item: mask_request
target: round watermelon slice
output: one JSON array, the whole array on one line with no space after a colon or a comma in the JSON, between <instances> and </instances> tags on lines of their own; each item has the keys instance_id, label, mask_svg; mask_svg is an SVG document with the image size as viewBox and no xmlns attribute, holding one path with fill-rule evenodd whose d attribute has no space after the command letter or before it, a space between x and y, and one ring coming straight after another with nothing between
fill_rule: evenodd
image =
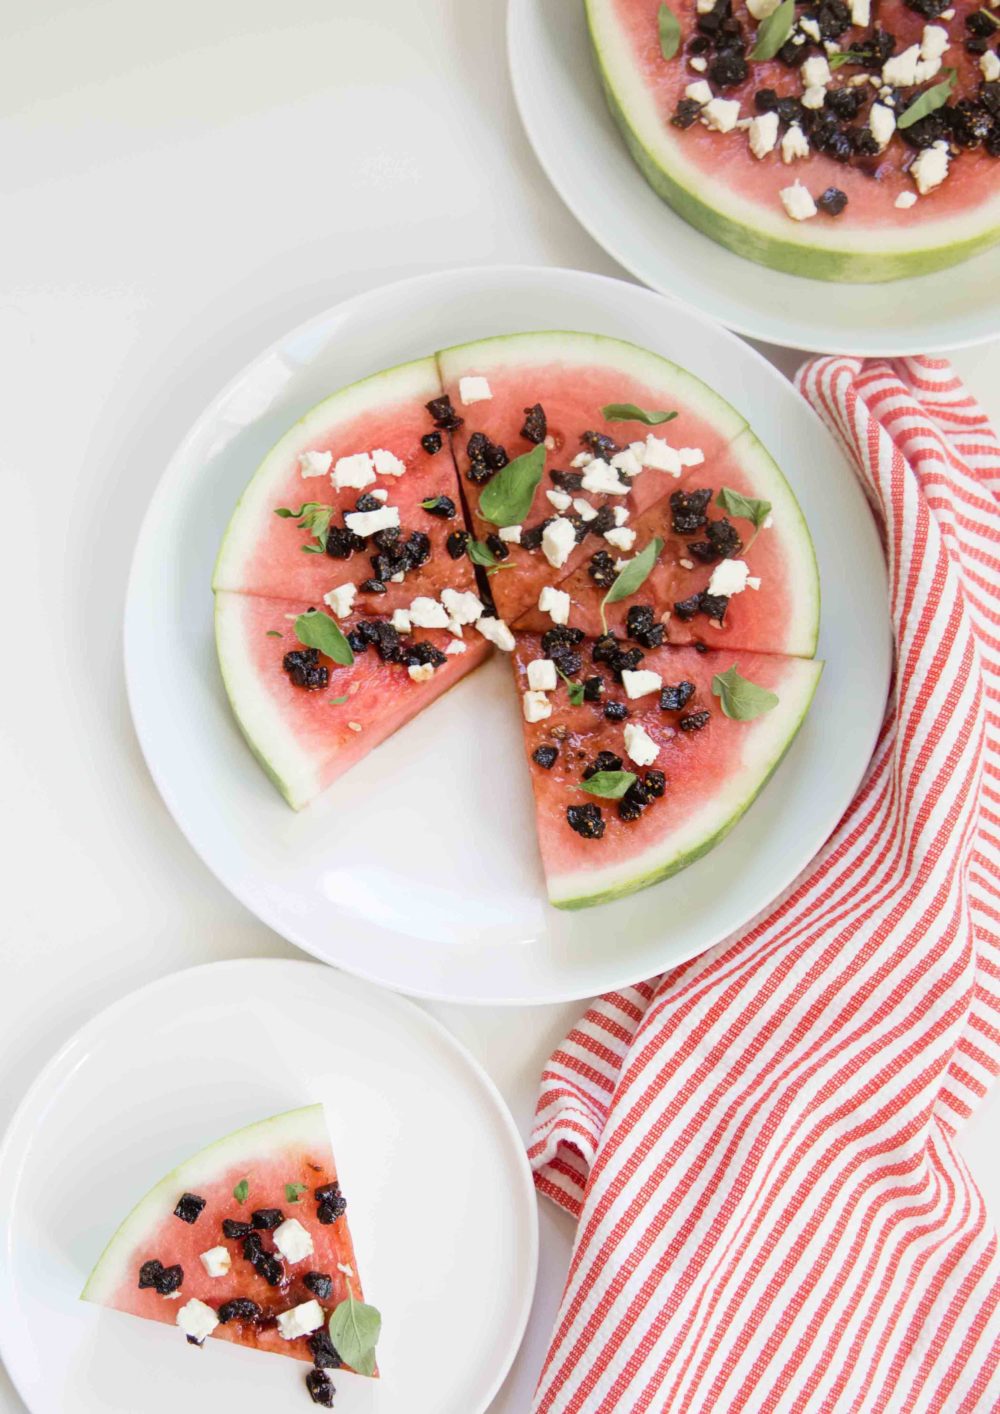
<instances>
[{"instance_id":1,"label":"round watermelon slice","mask_svg":"<svg viewBox=\"0 0 1000 1414\"><path fill-rule=\"evenodd\" d=\"M204 1325L193 1324L196 1344L207 1336L332 1368L344 1363L328 1347L327 1320L343 1302L362 1302L362 1288L322 1106L314 1104L253 1124L212 1144L168 1173L137 1205L117 1230L87 1280L82 1300L180 1328L178 1338L194 1323L179 1316L192 1301L194 1314L210 1313ZM322 1317L309 1333L295 1334L296 1325L282 1318L299 1306L307 1308L299 1323L312 1324L317 1318L314 1302Z\"/></svg>"},{"instance_id":2,"label":"round watermelon slice","mask_svg":"<svg viewBox=\"0 0 1000 1414\"><path fill-rule=\"evenodd\" d=\"M550 902L563 909L576 909L612 901L670 876L697 860L725 837L754 800L786 753L808 710L822 670L821 662L761 654L703 654L692 648L663 648L646 652L639 667L658 676L676 694L668 711L661 704L661 688L634 700L608 676L599 700L573 702L565 682L549 695L550 715L524 724L524 739L535 800L537 830ZM646 783L651 771L662 773L662 782L650 781L650 798L634 818L622 819L618 799L597 797L582 790L586 770L595 767L604 771L628 770ZM727 718L713 689L713 679L735 667L742 678L776 697L774 705L751 721ZM519 634L513 661L520 693L530 692L529 662L547 657L546 647L536 634ZM582 663L574 679L582 684L590 674L607 674L591 640L577 646ZM642 766L631 759L628 744L635 728L650 738L652 759ZM579 819L583 834L571 824L568 809L588 806L592 820ZM626 707L627 717L610 721L605 713L609 702Z\"/></svg>"},{"instance_id":3,"label":"round watermelon slice","mask_svg":"<svg viewBox=\"0 0 1000 1414\"><path fill-rule=\"evenodd\" d=\"M967 19L982 9L970 0L911 8L900 0L877 0L870 8L872 26L834 24L833 50L828 52L819 22L829 26L830 12L817 5L798 8L792 59L748 60L744 79L718 82L713 70L713 20L692 0L671 0L669 11L678 21L681 43L671 59L663 59L659 29L660 0L585 0L590 33L608 103L636 163L653 189L691 224L744 257L794 274L835 281L876 282L923 274L955 263L1000 240L1000 98L991 61L966 50ZM923 42L927 20L947 33L947 46L935 70L911 86L888 85L896 115L956 72L946 111L959 115L944 129L939 111L921 131L928 147L934 139L951 144L946 178L922 195L911 169L918 152L896 130L882 149L857 151L856 130L871 129L871 105L881 99L877 61L837 66L817 97L819 109L800 105L796 123L806 132L818 133L822 116L827 134L802 158L785 161L779 144L759 158L753 154L745 125L762 111L755 96L762 91L799 103L806 89L801 60L872 45L880 33L890 33L897 56ZM738 102L740 126L721 132L700 121L705 112L682 109L689 85L706 82L714 98ZM832 215L821 204L815 214L796 220L786 210L780 193L799 181L815 201L831 187L847 197L847 206ZM755 43L759 26L743 3L717 5L719 22L731 15L743 29L744 51ZM849 116L836 116L829 94L860 89L865 101ZM844 162L830 155L842 138L854 155ZM994 53L998 36L985 20L985 52ZM976 106L974 122L961 115L960 101ZM791 124L781 117L782 138Z\"/></svg>"}]
</instances>

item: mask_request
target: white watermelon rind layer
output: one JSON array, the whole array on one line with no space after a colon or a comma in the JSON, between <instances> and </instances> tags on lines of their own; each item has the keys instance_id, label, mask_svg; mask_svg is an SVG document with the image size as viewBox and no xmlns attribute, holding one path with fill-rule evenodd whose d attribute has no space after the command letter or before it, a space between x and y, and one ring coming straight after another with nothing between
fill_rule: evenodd
<instances>
[{"instance_id":1,"label":"white watermelon rind layer","mask_svg":"<svg viewBox=\"0 0 1000 1414\"><path fill-rule=\"evenodd\" d=\"M728 187L690 159L681 134L664 121L643 79L626 35L615 14L614 0L585 0L590 36L608 106L639 169L653 190L689 223L714 240L749 260L796 275L835 282L878 283L930 273L960 262L1000 241L1000 189L971 212L933 219L914 219L907 228L884 231L840 218L837 222L793 222L779 206L773 211Z\"/></svg>"},{"instance_id":2,"label":"white watermelon rind layer","mask_svg":"<svg viewBox=\"0 0 1000 1414\"><path fill-rule=\"evenodd\" d=\"M210 1144L169 1172L140 1200L114 1233L90 1274L80 1298L103 1306L110 1303L125 1281L134 1278L135 1253L144 1249L150 1234L158 1229L166 1213L171 1212L183 1191L198 1192L220 1181L229 1172L292 1149L330 1148L329 1136L322 1104L315 1104L282 1113L240 1129Z\"/></svg>"},{"instance_id":3,"label":"white watermelon rind layer","mask_svg":"<svg viewBox=\"0 0 1000 1414\"><path fill-rule=\"evenodd\" d=\"M760 793L788 750L808 712L824 666L820 661L788 658L786 677L775 688L780 702L768 715L742 727L752 733L751 748L746 752L742 770L732 776L725 792L717 793L678 830L673 831L668 840L652 845L643 853L609 866L547 876L549 902L562 910L575 910L611 902L643 889L682 870L713 849L728 834Z\"/></svg>"}]
</instances>

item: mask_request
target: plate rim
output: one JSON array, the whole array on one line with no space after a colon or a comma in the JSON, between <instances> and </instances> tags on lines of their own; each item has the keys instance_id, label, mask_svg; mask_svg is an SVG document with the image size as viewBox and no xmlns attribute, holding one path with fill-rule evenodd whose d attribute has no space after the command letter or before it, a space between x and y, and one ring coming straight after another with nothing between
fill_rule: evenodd
<instances>
[{"instance_id":1,"label":"plate rim","mask_svg":"<svg viewBox=\"0 0 1000 1414\"><path fill-rule=\"evenodd\" d=\"M786 349L812 354L870 358L902 358L922 353L941 354L952 350L978 347L996 340L996 331L986 330L958 340L938 338L920 341L919 347L876 344L862 351L836 340L794 342L773 332L762 332L729 315L710 315L699 306L663 285L655 270L649 269L642 260L623 253L618 241L608 236L590 216L583 215L558 174L547 145L537 140L535 127L531 120L526 84L515 61L515 50L520 40L519 26L525 23L529 8L542 0L508 0L505 27L507 72L523 132L546 178L568 211L597 245L637 280L664 299L715 323L744 339L753 339ZM910 277L890 283L901 289L919 286L919 277ZM805 284L819 284L835 292L843 282L820 282L804 279ZM749 271L759 268L754 261L744 260ZM699 232L701 239L714 245L710 238ZM623 160L631 160L623 150Z\"/></svg>"},{"instance_id":2,"label":"plate rim","mask_svg":"<svg viewBox=\"0 0 1000 1414\"><path fill-rule=\"evenodd\" d=\"M161 990L207 973L277 971L308 968L325 975L323 985L354 987L375 995L379 1003L411 1022L426 1026L478 1084L512 1146L521 1187L516 1192L516 1205L523 1208L528 1221L526 1234L529 1279L524 1285L510 1343L481 1405L469 1414L485 1414L511 1369L523 1343L536 1293L540 1254L540 1228L537 1195L525 1144L511 1111L495 1082L481 1063L441 1020L408 996L312 958L250 957L219 959L165 973L117 997L72 1032L43 1063L16 1106L0 1137L0 1195L8 1197L17 1184L21 1161L14 1150L19 1140L22 1154L27 1152L34 1128L26 1135L20 1134L53 1085L62 1086L76 1059L75 1053L122 1014ZM0 1321L0 1359L17 1393L29 1411L33 1410L29 1389L20 1383L5 1321ZM0 1306L13 1299L10 1261L0 1271ZM13 1223L8 1228L4 1248L9 1255L13 1241Z\"/></svg>"},{"instance_id":3,"label":"plate rim","mask_svg":"<svg viewBox=\"0 0 1000 1414\"><path fill-rule=\"evenodd\" d=\"M538 990L512 991L508 984L501 995L452 990L433 984L385 976L380 969L355 958L330 960L318 953L308 935L264 899L249 894L244 875L236 877L215 858L208 858L197 839L198 832L156 760L140 700L139 672L129 644L133 634L141 634L136 589L147 542L152 539L161 504L169 502L177 469L200 434L205 419L237 389L249 371L282 349L289 340L298 340L335 317L348 317L371 298L418 292L425 296L459 278L559 281L568 288L577 285L627 292L626 297L671 309L670 301L657 291L629 280L569 267L506 264L448 267L377 284L324 308L306 320L293 324L242 364L208 400L164 464L138 531L128 574L123 625L123 647L127 698L133 724L146 766L171 817L200 860L242 906L281 937L317 959L372 984L422 1000L479 1006L529 1006L588 1000L600 989L633 985L651 975L648 965L620 973L614 983L602 981L597 988L577 980L539 995ZM703 327L709 337L726 341L791 396L825 437L838 441L786 376L757 349L698 309L684 305L685 316ZM864 777L879 736L884 711L871 723L864 761L838 803L813 854L800 865L801 873L822 849ZM774 902L794 880L794 875L752 914L665 963L672 967L723 943ZM881 702L887 699L893 665L892 643L887 604L883 604L884 656ZM847 473L853 476L842 448L838 448ZM878 532L873 520L870 528L877 544ZM856 487L859 497L866 502L862 488Z\"/></svg>"}]
</instances>

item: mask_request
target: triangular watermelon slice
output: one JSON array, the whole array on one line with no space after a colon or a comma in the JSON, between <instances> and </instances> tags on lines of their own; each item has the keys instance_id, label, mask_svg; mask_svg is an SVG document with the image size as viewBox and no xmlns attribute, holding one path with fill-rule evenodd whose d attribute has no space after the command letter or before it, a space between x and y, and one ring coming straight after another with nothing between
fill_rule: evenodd
<instances>
[{"instance_id":1,"label":"triangular watermelon slice","mask_svg":"<svg viewBox=\"0 0 1000 1414\"><path fill-rule=\"evenodd\" d=\"M656 674L660 684L642 697L630 698L593 639L567 645L520 632L512 664L524 707L524 740L535 799L537 829L550 902L568 910L611 901L676 873L716 845L747 810L785 753L806 714L822 670L821 662L772 655L705 653L685 647L651 649L634 663L634 670ZM734 668L744 680L774 695L774 705L752 720L734 720L724 714L712 680ZM594 769L635 774L642 789L622 801L598 797L581 790L585 773ZM532 700L533 682L543 681L529 665L554 653L569 677L593 696L574 705L566 682ZM667 708L661 705L661 690L671 690ZM528 719L547 708L539 720Z\"/></svg>"},{"instance_id":2,"label":"triangular watermelon slice","mask_svg":"<svg viewBox=\"0 0 1000 1414\"><path fill-rule=\"evenodd\" d=\"M373 1351L357 1354L352 1368L331 1343L327 1322L343 1302L363 1303L363 1291L322 1105L311 1105L242 1128L206 1148L167 1174L137 1205L114 1234L81 1293L86 1301L180 1328L196 1344L210 1337L314 1363L318 1369L308 1379L321 1391L329 1381L320 1371L344 1366L366 1374L375 1374Z\"/></svg>"}]
</instances>

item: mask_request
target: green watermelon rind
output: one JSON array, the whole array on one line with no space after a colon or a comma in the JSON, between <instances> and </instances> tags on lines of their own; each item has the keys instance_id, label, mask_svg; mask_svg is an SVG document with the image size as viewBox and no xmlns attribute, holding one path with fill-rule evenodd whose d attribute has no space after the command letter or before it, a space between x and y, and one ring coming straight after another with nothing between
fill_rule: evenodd
<instances>
[{"instance_id":1,"label":"green watermelon rind","mask_svg":"<svg viewBox=\"0 0 1000 1414\"><path fill-rule=\"evenodd\" d=\"M626 860L610 869L579 875L549 877L549 903L562 910L573 911L612 902L644 889L681 871L715 848L736 825L766 785L788 751L809 711L824 665L818 660L791 660L802 672L802 683L793 708L789 711L787 686L774 714L784 709L788 715L773 747L765 752L755 775L745 768L740 778L744 793L740 800L725 806L726 813L716 826L709 828L689 845L677 850L673 844L657 859L657 846L652 846L641 858L655 857L647 864L640 864L636 872L637 860ZM594 889L595 877L603 879L603 883ZM781 719L771 713L771 722ZM585 891L578 891L586 883Z\"/></svg>"},{"instance_id":2,"label":"green watermelon rind","mask_svg":"<svg viewBox=\"0 0 1000 1414\"><path fill-rule=\"evenodd\" d=\"M641 81L624 53L613 54L620 47L611 0L584 0L589 33L606 102L633 158L651 189L696 229L744 258L793 275L832 282L851 283L879 283L928 274L964 261L1000 241L1000 201L992 201L981 215L948 218L934 223L913 223L912 232L881 237L871 228L853 228L828 225L818 232L802 222L802 239L792 238L793 223L779 211L774 212L774 233L724 210L726 191L703 171L681 157L677 143L666 136L661 118L654 113L643 115L636 97ZM973 226L971 234L962 234L961 226ZM934 237L934 227L946 229L940 237ZM790 230L778 233L786 223Z\"/></svg>"},{"instance_id":3,"label":"green watermelon rind","mask_svg":"<svg viewBox=\"0 0 1000 1414\"><path fill-rule=\"evenodd\" d=\"M330 1142L322 1104L314 1104L287 1111L239 1129L215 1141L171 1170L140 1200L116 1230L92 1270L81 1293L81 1299L106 1306L133 1272L130 1266L148 1234L159 1227L166 1212L171 1212L183 1191L199 1192L209 1187L235 1168L292 1147L329 1147Z\"/></svg>"}]
</instances>

